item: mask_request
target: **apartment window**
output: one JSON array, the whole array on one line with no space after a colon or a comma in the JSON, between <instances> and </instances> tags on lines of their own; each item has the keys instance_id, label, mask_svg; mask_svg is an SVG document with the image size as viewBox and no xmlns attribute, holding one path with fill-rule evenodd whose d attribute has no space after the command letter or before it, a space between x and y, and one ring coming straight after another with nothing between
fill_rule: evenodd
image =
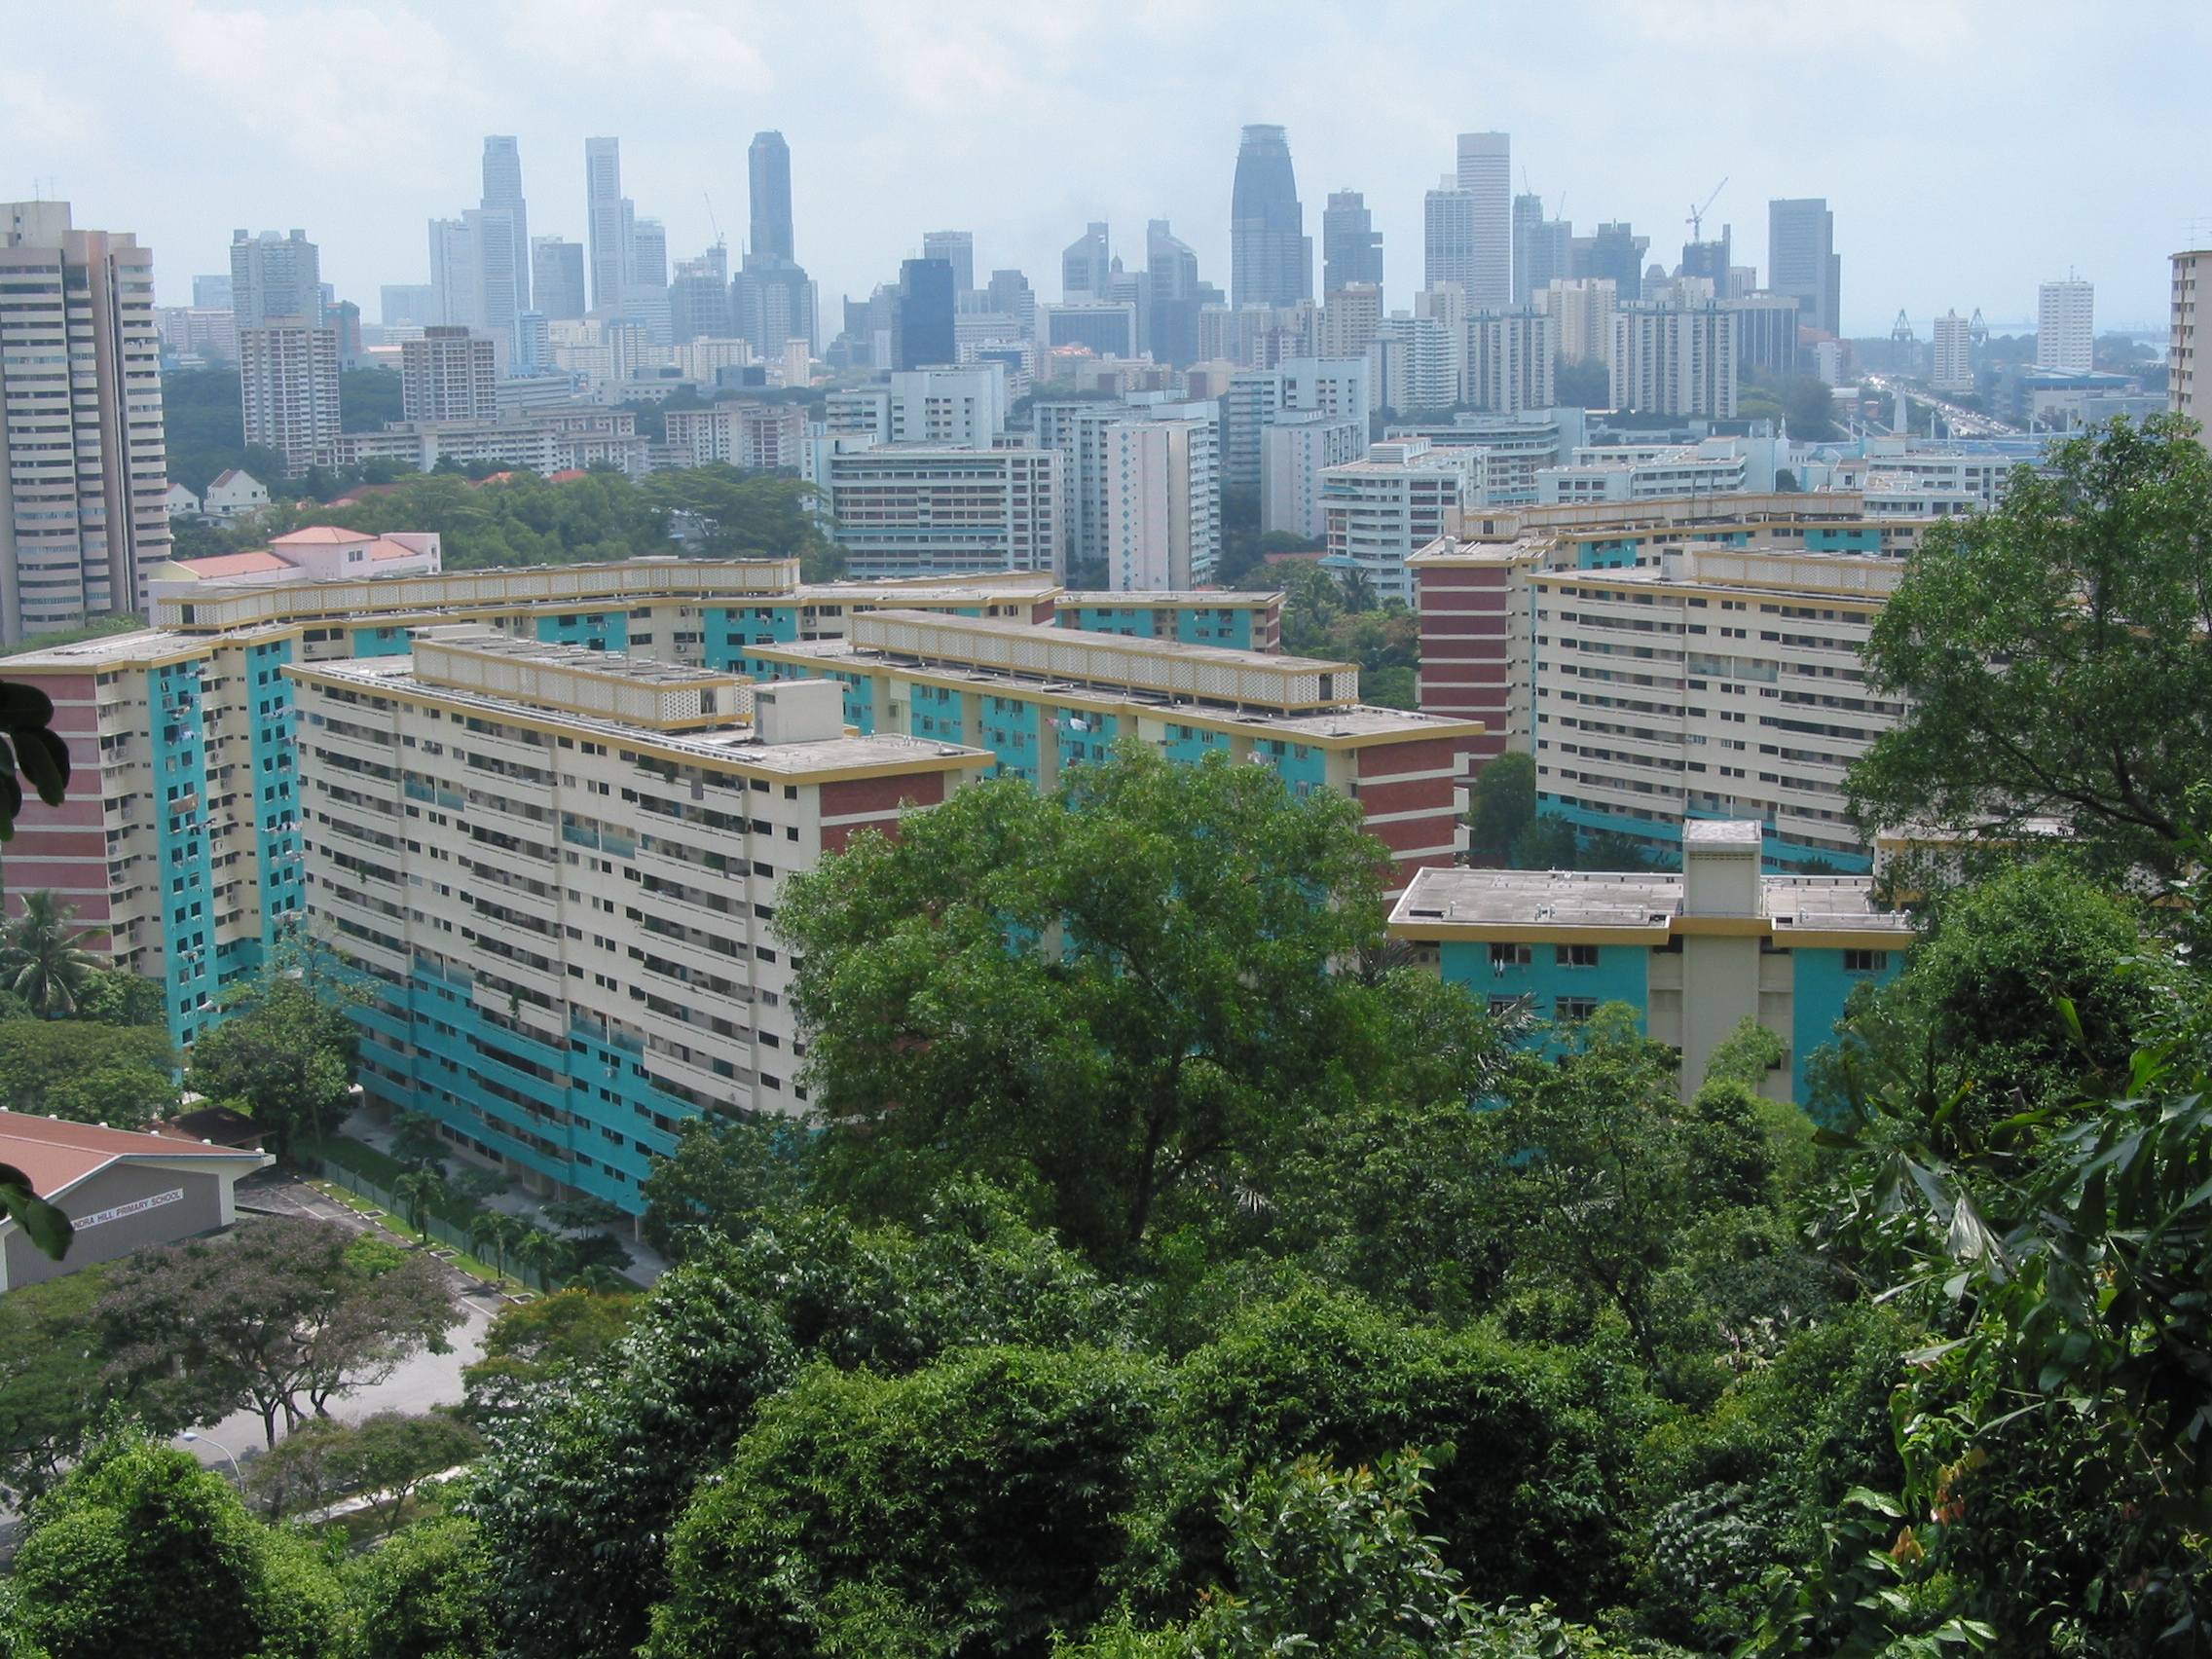
<instances>
[{"instance_id":1,"label":"apartment window","mask_svg":"<svg viewBox=\"0 0 2212 1659\"><path fill-rule=\"evenodd\" d=\"M1889 952L1885 950L1846 949L1843 953L1843 965L1846 973L1857 974L1870 974L1886 972L1889 965Z\"/></svg>"},{"instance_id":2,"label":"apartment window","mask_svg":"<svg viewBox=\"0 0 2212 1659\"><path fill-rule=\"evenodd\" d=\"M1555 947L1555 961L1557 966L1570 968L1596 968L1599 963L1599 946L1592 944L1563 944Z\"/></svg>"},{"instance_id":3,"label":"apartment window","mask_svg":"<svg viewBox=\"0 0 2212 1659\"><path fill-rule=\"evenodd\" d=\"M1562 996L1555 999L1555 1018L1561 1022L1581 1021L1591 1018L1597 1011L1598 1001L1592 997Z\"/></svg>"},{"instance_id":4,"label":"apartment window","mask_svg":"<svg viewBox=\"0 0 2212 1659\"><path fill-rule=\"evenodd\" d=\"M1490 947L1490 959L1494 969L1530 966L1532 962L1532 946L1525 943L1493 942Z\"/></svg>"}]
</instances>

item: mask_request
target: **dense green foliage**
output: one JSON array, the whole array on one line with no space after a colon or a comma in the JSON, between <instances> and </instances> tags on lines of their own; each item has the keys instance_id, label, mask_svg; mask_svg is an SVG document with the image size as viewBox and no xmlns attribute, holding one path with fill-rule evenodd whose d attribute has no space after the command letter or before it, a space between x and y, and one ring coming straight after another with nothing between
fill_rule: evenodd
<instances>
[{"instance_id":1,"label":"dense green foliage","mask_svg":"<svg viewBox=\"0 0 2212 1659\"><path fill-rule=\"evenodd\" d=\"M238 998L236 1014L199 1038L192 1051L187 1086L217 1103L238 1109L271 1131L279 1150L288 1152L297 1142L317 1140L343 1118L352 1087L359 1033L344 1005L312 974L294 978L281 964L269 970Z\"/></svg>"},{"instance_id":2,"label":"dense green foliage","mask_svg":"<svg viewBox=\"0 0 2212 1659\"><path fill-rule=\"evenodd\" d=\"M1907 700L1907 716L1877 740L1848 777L1853 813L1863 828L1913 827L2002 848L2036 832L2033 820L2053 820L2107 868L2177 873L2205 812L2189 794L2212 773L2212 461L2186 418L2158 415L2134 427L2124 420L2051 448L2043 473L2018 469L1999 509L1936 527L1872 626L1864 657L1872 689Z\"/></svg>"},{"instance_id":3,"label":"dense green foliage","mask_svg":"<svg viewBox=\"0 0 2212 1659\"><path fill-rule=\"evenodd\" d=\"M165 1031L155 1026L117 1027L82 1020L0 1019L0 1105L6 1109L125 1128L138 1128L175 1112L179 1094L172 1074L177 1058Z\"/></svg>"}]
</instances>

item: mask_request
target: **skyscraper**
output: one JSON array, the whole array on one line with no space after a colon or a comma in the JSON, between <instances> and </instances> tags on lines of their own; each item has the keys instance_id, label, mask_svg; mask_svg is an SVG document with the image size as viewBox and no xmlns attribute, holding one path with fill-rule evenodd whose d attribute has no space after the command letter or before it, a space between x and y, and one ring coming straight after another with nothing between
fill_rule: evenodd
<instances>
[{"instance_id":1,"label":"skyscraper","mask_svg":"<svg viewBox=\"0 0 2212 1659\"><path fill-rule=\"evenodd\" d=\"M1475 261L1476 234L1476 200L1472 193L1459 188L1452 175L1447 175L1423 199L1423 285L1430 289L1440 282L1456 282L1463 292L1471 292Z\"/></svg>"},{"instance_id":2,"label":"skyscraper","mask_svg":"<svg viewBox=\"0 0 2212 1659\"><path fill-rule=\"evenodd\" d=\"M286 475L297 475L314 463L316 448L340 435L339 362L336 331L301 317L270 316L260 326L239 330L242 430L245 446L270 448L283 457Z\"/></svg>"},{"instance_id":3,"label":"skyscraper","mask_svg":"<svg viewBox=\"0 0 2212 1659\"><path fill-rule=\"evenodd\" d=\"M1312 297L1312 240L1303 234L1303 219L1285 129L1278 125L1244 126L1234 179L1231 222L1232 306L1291 306Z\"/></svg>"},{"instance_id":4,"label":"skyscraper","mask_svg":"<svg viewBox=\"0 0 2212 1659\"><path fill-rule=\"evenodd\" d=\"M1804 325L1840 338L1840 259L1833 249L1833 217L1824 199L1782 199L1770 201L1769 290L1797 297Z\"/></svg>"},{"instance_id":5,"label":"skyscraper","mask_svg":"<svg viewBox=\"0 0 2212 1659\"><path fill-rule=\"evenodd\" d=\"M471 210L458 219L432 219L428 227L428 250L435 323L444 326L471 327L483 324L480 214Z\"/></svg>"},{"instance_id":6,"label":"skyscraper","mask_svg":"<svg viewBox=\"0 0 2212 1659\"><path fill-rule=\"evenodd\" d=\"M611 137L586 138L587 235L593 310L611 313L618 311L625 291L634 276L632 210L621 195L619 140Z\"/></svg>"},{"instance_id":7,"label":"skyscraper","mask_svg":"<svg viewBox=\"0 0 2212 1659\"><path fill-rule=\"evenodd\" d=\"M507 268L513 272L512 313L532 308L531 249L518 143L514 136L492 135L484 138L482 208L490 224L492 214L504 214L509 241ZM488 273L498 268L500 262L489 259L485 262Z\"/></svg>"},{"instance_id":8,"label":"skyscraper","mask_svg":"<svg viewBox=\"0 0 2212 1659\"><path fill-rule=\"evenodd\" d=\"M682 345L699 338L725 339L732 337L731 287L728 279L726 248L719 242L697 258L677 262L669 290L672 345Z\"/></svg>"},{"instance_id":9,"label":"skyscraper","mask_svg":"<svg viewBox=\"0 0 2212 1659\"><path fill-rule=\"evenodd\" d=\"M1568 278L1571 224L1564 219L1545 219L1541 196L1527 193L1513 198L1513 285L1516 305L1539 304L1552 281Z\"/></svg>"},{"instance_id":10,"label":"skyscraper","mask_svg":"<svg viewBox=\"0 0 2212 1659\"><path fill-rule=\"evenodd\" d=\"M894 347L896 367L902 370L956 364L957 356L955 330L956 300L953 266L942 259L908 259L902 264L902 292L898 309L898 337Z\"/></svg>"},{"instance_id":11,"label":"skyscraper","mask_svg":"<svg viewBox=\"0 0 2212 1659\"><path fill-rule=\"evenodd\" d=\"M1184 367L1198 359L1198 313L1206 303L1219 303L1219 290L1199 280L1198 258L1194 250L1171 233L1169 220L1148 221L1146 273L1148 343L1156 360Z\"/></svg>"},{"instance_id":12,"label":"skyscraper","mask_svg":"<svg viewBox=\"0 0 2212 1659\"><path fill-rule=\"evenodd\" d=\"M1062 252L1062 280L1063 302L1085 297L1102 300L1107 297L1111 266L1107 223L1090 222L1081 237Z\"/></svg>"},{"instance_id":13,"label":"skyscraper","mask_svg":"<svg viewBox=\"0 0 2212 1659\"><path fill-rule=\"evenodd\" d=\"M1458 189L1470 195L1471 249L1466 280L1468 304L1476 310L1505 307L1513 302L1510 139L1507 133L1491 131L1458 134L1456 181Z\"/></svg>"},{"instance_id":14,"label":"skyscraper","mask_svg":"<svg viewBox=\"0 0 2212 1659\"><path fill-rule=\"evenodd\" d=\"M735 330L764 357L780 357L792 339L805 339L810 353L817 348L817 289L794 256L789 148L779 131L756 132L748 151L751 239L733 286Z\"/></svg>"},{"instance_id":15,"label":"skyscraper","mask_svg":"<svg viewBox=\"0 0 2212 1659\"><path fill-rule=\"evenodd\" d=\"M923 240L923 258L946 260L953 267L956 290L963 292L974 290L974 233L963 231L925 232Z\"/></svg>"},{"instance_id":16,"label":"skyscraper","mask_svg":"<svg viewBox=\"0 0 2212 1659\"><path fill-rule=\"evenodd\" d=\"M587 309L584 246L556 236L532 239L532 280L535 309L550 319L574 319L583 317Z\"/></svg>"},{"instance_id":17,"label":"skyscraper","mask_svg":"<svg viewBox=\"0 0 2212 1659\"><path fill-rule=\"evenodd\" d=\"M271 230L253 238L243 229L235 231L231 252L233 308L238 328L259 327L271 316L304 318L313 325L321 322L322 297L317 245L307 240L304 230L293 229L285 238Z\"/></svg>"},{"instance_id":18,"label":"skyscraper","mask_svg":"<svg viewBox=\"0 0 2212 1659\"><path fill-rule=\"evenodd\" d=\"M2087 373L2094 365L2093 283L2070 279L2042 283L2039 289L2039 319L2036 366Z\"/></svg>"},{"instance_id":19,"label":"skyscraper","mask_svg":"<svg viewBox=\"0 0 2212 1659\"><path fill-rule=\"evenodd\" d=\"M1716 295L1727 299L1732 256L1732 226L1723 225L1718 240L1686 242L1683 246L1678 276L1706 278L1714 282Z\"/></svg>"},{"instance_id":20,"label":"skyscraper","mask_svg":"<svg viewBox=\"0 0 2212 1659\"><path fill-rule=\"evenodd\" d=\"M1629 221L1599 222L1592 237L1570 239L1568 278L1612 280L1623 304L1640 299L1643 275L1642 256L1649 246L1650 238L1636 236Z\"/></svg>"},{"instance_id":21,"label":"skyscraper","mask_svg":"<svg viewBox=\"0 0 2212 1659\"><path fill-rule=\"evenodd\" d=\"M1323 216L1323 296L1334 294L1354 282L1382 285L1383 266L1381 234L1373 229L1371 211L1366 208L1362 193L1346 191L1330 194Z\"/></svg>"},{"instance_id":22,"label":"skyscraper","mask_svg":"<svg viewBox=\"0 0 2212 1659\"><path fill-rule=\"evenodd\" d=\"M439 326L425 329L422 338L401 343L402 414L407 421L497 421L498 414L496 391L498 379L496 341L465 328Z\"/></svg>"},{"instance_id":23,"label":"skyscraper","mask_svg":"<svg viewBox=\"0 0 2212 1659\"><path fill-rule=\"evenodd\" d=\"M129 234L73 229L66 202L0 203L0 278L9 294L5 354L0 354L0 392L11 455L0 475L0 636L13 645L26 634L81 626L92 616L138 609L143 575L170 552L162 386L158 370L152 254Z\"/></svg>"},{"instance_id":24,"label":"skyscraper","mask_svg":"<svg viewBox=\"0 0 2212 1659\"><path fill-rule=\"evenodd\" d=\"M748 150L751 227L749 253L757 258L795 261L789 147L779 130L757 131Z\"/></svg>"}]
</instances>

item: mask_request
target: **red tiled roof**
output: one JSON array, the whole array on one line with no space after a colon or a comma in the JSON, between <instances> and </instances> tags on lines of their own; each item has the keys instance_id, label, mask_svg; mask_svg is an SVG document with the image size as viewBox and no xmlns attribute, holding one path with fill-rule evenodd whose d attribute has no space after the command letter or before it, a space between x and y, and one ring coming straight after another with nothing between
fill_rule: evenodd
<instances>
[{"instance_id":1,"label":"red tiled roof","mask_svg":"<svg viewBox=\"0 0 2212 1659\"><path fill-rule=\"evenodd\" d=\"M268 550L251 550L232 554L212 556L179 562L184 568L204 578L214 578L265 571L286 571L294 568L290 562Z\"/></svg>"},{"instance_id":2,"label":"red tiled roof","mask_svg":"<svg viewBox=\"0 0 2212 1659\"><path fill-rule=\"evenodd\" d=\"M372 533L354 531L336 526L312 526L272 539L272 546L352 543L374 539Z\"/></svg>"},{"instance_id":3,"label":"red tiled roof","mask_svg":"<svg viewBox=\"0 0 2212 1659\"><path fill-rule=\"evenodd\" d=\"M380 537L371 550L372 561L378 561L423 557L422 553L395 540Z\"/></svg>"},{"instance_id":4,"label":"red tiled roof","mask_svg":"<svg viewBox=\"0 0 2212 1659\"><path fill-rule=\"evenodd\" d=\"M218 1161L249 1161L258 1168L262 1154L229 1147L189 1143L157 1134L120 1130L0 1110L0 1161L15 1165L28 1175L37 1194L50 1199L116 1161L145 1159L203 1158Z\"/></svg>"}]
</instances>

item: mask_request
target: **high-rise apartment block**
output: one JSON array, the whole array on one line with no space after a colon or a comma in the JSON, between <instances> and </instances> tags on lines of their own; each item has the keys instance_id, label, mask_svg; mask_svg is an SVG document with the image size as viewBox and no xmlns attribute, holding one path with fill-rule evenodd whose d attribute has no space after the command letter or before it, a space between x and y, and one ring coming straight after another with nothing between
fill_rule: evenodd
<instances>
[{"instance_id":1,"label":"high-rise apartment block","mask_svg":"<svg viewBox=\"0 0 2212 1659\"><path fill-rule=\"evenodd\" d=\"M1306 236L1285 129L1280 126L1254 125L1243 128L1233 190L1231 233L1232 256L1232 306L1290 306L1312 297L1312 240Z\"/></svg>"},{"instance_id":2,"label":"high-rise apartment block","mask_svg":"<svg viewBox=\"0 0 2212 1659\"><path fill-rule=\"evenodd\" d=\"M1970 351L1971 332L1969 319L1959 316L1955 309L1933 320L1933 356L1930 387L1938 393L1971 394L1977 388Z\"/></svg>"},{"instance_id":3,"label":"high-rise apartment block","mask_svg":"<svg viewBox=\"0 0 2212 1659\"><path fill-rule=\"evenodd\" d=\"M1280 411L1262 432L1261 474L1261 530L1315 539L1325 534L1325 516L1322 508L1323 477L1327 469L1361 460L1369 444L1368 424L1365 418L1330 415L1317 411Z\"/></svg>"},{"instance_id":4,"label":"high-rise apartment block","mask_svg":"<svg viewBox=\"0 0 2212 1659\"><path fill-rule=\"evenodd\" d=\"M1620 310L1614 316L1614 343L1611 358L1611 398L1614 408L1684 416L1735 418L1738 390L1735 315L1710 299L1685 294L1677 302Z\"/></svg>"},{"instance_id":5,"label":"high-rise apartment block","mask_svg":"<svg viewBox=\"0 0 2212 1659\"><path fill-rule=\"evenodd\" d=\"M1464 324L1465 352L1460 400L1474 411L1500 415L1549 409L1556 403L1556 324L1546 311L1517 309L1478 313Z\"/></svg>"},{"instance_id":6,"label":"high-rise apartment block","mask_svg":"<svg viewBox=\"0 0 2212 1659\"><path fill-rule=\"evenodd\" d=\"M1382 287L1383 280L1382 235L1373 229L1372 216L1360 192L1331 193L1323 216L1324 298L1356 283Z\"/></svg>"},{"instance_id":7,"label":"high-rise apartment block","mask_svg":"<svg viewBox=\"0 0 2212 1659\"><path fill-rule=\"evenodd\" d=\"M75 229L66 202L0 203L0 285L8 299L0 317L0 417L6 424L7 452L0 477L0 637L13 645L29 634L80 627L92 617L138 608L145 573L168 556L170 536L165 502L168 491L152 254L129 234ZM11 859L11 883L26 884L21 865Z\"/></svg>"},{"instance_id":8,"label":"high-rise apartment block","mask_svg":"<svg viewBox=\"0 0 2212 1659\"><path fill-rule=\"evenodd\" d=\"M1379 403L1372 382L1370 358L1291 358L1269 370L1244 370L1233 374L1221 398L1222 443L1222 486L1225 491L1257 492L1261 488L1263 429L1283 412L1314 412L1365 422Z\"/></svg>"},{"instance_id":9,"label":"high-rise apartment block","mask_svg":"<svg viewBox=\"0 0 2212 1659\"><path fill-rule=\"evenodd\" d=\"M925 443L886 443L830 437L807 439L806 477L825 492L850 572L860 578L935 578L976 572L1032 572L1050 575L1061 567L1067 498L1064 457L1057 451L1023 448L971 449Z\"/></svg>"},{"instance_id":10,"label":"high-rise apartment block","mask_svg":"<svg viewBox=\"0 0 2212 1659\"><path fill-rule=\"evenodd\" d=\"M269 317L261 326L240 329L239 337L243 439L247 446L271 449L283 456L287 475L297 475L317 461L317 450L341 433L337 331L297 318Z\"/></svg>"},{"instance_id":11,"label":"high-rise apartment block","mask_svg":"<svg viewBox=\"0 0 2212 1659\"><path fill-rule=\"evenodd\" d=\"M1186 591L1210 584L1220 553L1221 530L1217 422L1209 419L1123 420L1106 429L1104 555L1111 588L1120 591Z\"/></svg>"},{"instance_id":12,"label":"high-rise apartment block","mask_svg":"<svg viewBox=\"0 0 2212 1659\"><path fill-rule=\"evenodd\" d=\"M797 468L802 464L806 421L800 405L719 402L708 409L669 410L664 417L668 443L684 451L694 466L719 461L747 469Z\"/></svg>"},{"instance_id":13,"label":"high-rise apartment block","mask_svg":"<svg viewBox=\"0 0 2212 1659\"><path fill-rule=\"evenodd\" d=\"M1381 361L1380 405L1402 416L1446 410L1460 402L1464 350L1463 332L1445 317L1396 313L1381 321L1373 356Z\"/></svg>"},{"instance_id":14,"label":"high-rise apartment block","mask_svg":"<svg viewBox=\"0 0 2212 1659\"><path fill-rule=\"evenodd\" d=\"M975 289L974 234L966 231L925 232L922 248L923 258L946 261L953 268L956 291L965 292Z\"/></svg>"},{"instance_id":15,"label":"high-rise apartment block","mask_svg":"<svg viewBox=\"0 0 2212 1659\"><path fill-rule=\"evenodd\" d=\"M2076 279L2041 283L2039 290L2037 366L2086 374L2094 366L2094 284Z\"/></svg>"},{"instance_id":16,"label":"high-rise apartment block","mask_svg":"<svg viewBox=\"0 0 2212 1659\"><path fill-rule=\"evenodd\" d=\"M1471 197L1469 268L1465 280L1469 306L1477 309L1499 308L1513 304L1510 139L1505 132L1461 133L1457 140L1456 188Z\"/></svg>"},{"instance_id":17,"label":"high-rise apartment block","mask_svg":"<svg viewBox=\"0 0 2212 1659\"><path fill-rule=\"evenodd\" d=\"M830 434L863 436L879 443L923 443L939 447L990 449L1005 431L1009 406L1006 371L1001 363L979 363L957 368L938 367L893 372L881 382L830 392L826 406L826 427Z\"/></svg>"},{"instance_id":18,"label":"high-rise apartment block","mask_svg":"<svg viewBox=\"0 0 2212 1659\"><path fill-rule=\"evenodd\" d=\"M410 422L495 422L499 417L497 389L499 376L495 341L466 328L435 326L424 329L422 338L401 343L403 418Z\"/></svg>"},{"instance_id":19,"label":"high-rise apartment block","mask_svg":"<svg viewBox=\"0 0 2212 1659\"><path fill-rule=\"evenodd\" d=\"M294 229L282 238L273 231L254 236L242 229L235 231L231 252L233 308L240 329L260 327L271 317L303 319L313 326L322 321L323 296L317 245L307 240L305 230Z\"/></svg>"},{"instance_id":20,"label":"high-rise apartment block","mask_svg":"<svg viewBox=\"0 0 2212 1659\"><path fill-rule=\"evenodd\" d=\"M1833 215L1824 199L1787 199L1770 201L1769 289L1798 298L1805 326L1840 338L1840 257L1833 248Z\"/></svg>"},{"instance_id":21,"label":"high-rise apartment block","mask_svg":"<svg viewBox=\"0 0 2212 1659\"><path fill-rule=\"evenodd\" d=\"M2194 420L2204 426L2203 440L2212 443L2212 359L2200 364L2199 356L2212 348L2212 311L2200 310L2199 284L2212 284L2212 250L2187 250L2172 255L2168 366L2168 399L2171 410ZM2212 293L2205 294L2203 302L2212 302Z\"/></svg>"},{"instance_id":22,"label":"high-rise apartment block","mask_svg":"<svg viewBox=\"0 0 2212 1659\"><path fill-rule=\"evenodd\" d=\"M1557 325L1556 350L1560 360L1609 362L1613 347L1613 318L1618 308L1616 284L1609 278L1554 279L1536 299Z\"/></svg>"},{"instance_id":23,"label":"high-rise apartment block","mask_svg":"<svg viewBox=\"0 0 2212 1659\"><path fill-rule=\"evenodd\" d=\"M1462 506L1480 488L1482 458L1473 448L1440 448L1424 438L1405 438L1371 445L1364 459L1327 469L1322 478L1322 509L1328 545L1327 565L1336 571L1365 575L1379 601L1412 602L1414 592L1406 561L1441 536L1457 534Z\"/></svg>"}]
</instances>

